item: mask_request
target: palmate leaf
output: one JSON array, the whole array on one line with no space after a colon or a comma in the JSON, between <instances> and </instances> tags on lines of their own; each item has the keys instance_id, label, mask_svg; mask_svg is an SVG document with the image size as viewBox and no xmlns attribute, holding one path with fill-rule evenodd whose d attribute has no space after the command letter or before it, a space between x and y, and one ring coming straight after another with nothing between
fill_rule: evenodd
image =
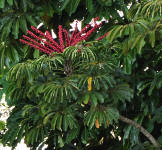
<instances>
[{"instance_id":1,"label":"palmate leaf","mask_svg":"<svg viewBox=\"0 0 162 150\"><path fill-rule=\"evenodd\" d=\"M137 53L141 54L141 51L142 49L148 41L148 39L150 43L153 48L157 39L158 41L158 38L155 38L155 35L160 32L159 31L161 24L160 26L160 22L159 18L153 19L152 18L151 24L149 19L139 18L138 17L134 19L128 24L122 25L117 25L112 28L109 32L109 36L108 34L107 39L108 40L111 42L115 40L120 37L121 38L125 37L125 39L122 45L123 47L123 53L125 54L129 52L131 50L135 48L137 51Z\"/></svg>"},{"instance_id":2,"label":"palmate leaf","mask_svg":"<svg viewBox=\"0 0 162 150\"><path fill-rule=\"evenodd\" d=\"M150 87L148 91L148 94L149 96L153 94L152 93L155 88L160 89L162 85L162 71L158 72L157 73L155 72L153 80L150 82Z\"/></svg>"},{"instance_id":3,"label":"palmate leaf","mask_svg":"<svg viewBox=\"0 0 162 150\"><path fill-rule=\"evenodd\" d=\"M10 69L8 74L7 79L14 81L18 80L19 84L20 83L22 82L24 78L27 78L29 82L32 82L34 80L34 76L37 76L38 74L38 72L46 71L51 71L55 68L56 70L58 65L63 63L63 58L60 56L48 57L44 55L42 55L37 59L33 60L29 60L25 63L19 63L14 66Z\"/></svg>"},{"instance_id":4,"label":"palmate leaf","mask_svg":"<svg viewBox=\"0 0 162 150\"><path fill-rule=\"evenodd\" d=\"M162 123L162 117L161 119L162 111L162 106L160 107L156 110L155 110L154 114L153 121L157 121L159 124Z\"/></svg>"},{"instance_id":5,"label":"palmate leaf","mask_svg":"<svg viewBox=\"0 0 162 150\"><path fill-rule=\"evenodd\" d=\"M27 24L28 26L30 23L30 27L32 25L37 26L37 22L38 18L34 18L36 17L30 12L26 12L21 15L20 16L17 12L16 14L16 10L12 9L13 10L9 9L5 16L2 16L2 20L0 20L1 28L0 26L0 31L2 32L0 36L0 38L2 41L7 39L9 35L13 34L14 39L18 39L19 32L20 34L22 30L26 35L27 28ZM27 9L25 5L24 9ZM27 0L22 0L25 1ZM21 5L20 7L22 8Z\"/></svg>"},{"instance_id":6,"label":"palmate leaf","mask_svg":"<svg viewBox=\"0 0 162 150\"><path fill-rule=\"evenodd\" d=\"M131 18L135 18L143 16L146 17L154 18L158 16L161 16L162 14L161 15L161 10L162 4L160 0L152 0L148 1L144 1L141 3L142 2L132 5L132 6L129 11L129 15Z\"/></svg>"},{"instance_id":7,"label":"palmate leaf","mask_svg":"<svg viewBox=\"0 0 162 150\"><path fill-rule=\"evenodd\" d=\"M51 127L51 129L55 130L57 129L61 131L65 131L65 133L68 129L72 129L71 130L75 128L76 128L77 124L77 122L74 116L75 115L73 115L70 113L65 111L65 114L63 114L59 112L51 112L47 114L44 118L43 123L45 124L50 123Z\"/></svg>"},{"instance_id":8,"label":"palmate leaf","mask_svg":"<svg viewBox=\"0 0 162 150\"><path fill-rule=\"evenodd\" d=\"M69 16L71 16L76 10L80 2L80 0L71 0L71 1L67 6L65 10L68 12Z\"/></svg>"},{"instance_id":9,"label":"palmate leaf","mask_svg":"<svg viewBox=\"0 0 162 150\"><path fill-rule=\"evenodd\" d=\"M112 100L113 98L114 103L117 103L119 100L123 102L124 104L125 100L130 101L131 101L131 100L133 97L133 91L129 86L128 84L120 84L115 87L111 89L109 93L110 93Z\"/></svg>"},{"instance_id":10,"label":"palmate leaf","mask_svg":"<svg viewBox=\"0 0 162 150\"><path fill-rule=\"evenodd\" d=\"M81 46L80 44L74 47L70 47L66 48L64 52L63 53L65 57L65 58L72 59L72 60L78 58L80 58L86 61L91 61L96 59L94 52L93 54L93 49L92 49L89 47Z\"/></svg>"},{"instance_id":11,"label":"palmate leaf","mask_svg":"<svg viewBox=\"0 0 162 150\"><path fill-rule=\"evenodd\" d=\"M19 62L21 58L20 53L22 49L21 48L20 46L19 48L18 42L13 39L12 40L8 39L5 41L0 43L0 65L1 69L0 67L0 72L2 72L9 69L14 63L18 63Z\"/></svg>"},{"instance_id":12,"label":"palmate leaf","mask_svg":"<svg viewBox=\"0 0 162 150\"><path fill-rule=\"evenodd\" d=\"M14 143L18 133L20 129L15 123L15 126L13 128L6 132L5 136L3 136L2 142L3 144L7 144L8 141L10 141L10 144L16 146Z\"/></svg>"},{"instance_id":13,"label":"palmate leaf","mask_svg":"<svg viewBox=\"0 0 162 150\"><path fill-rule=\"evenodd\" d=\"M79 90L74 81L72 80L65 79L61 81L61 77L60 79L46 83L44 87L45 87L43 91L44 91L44 97L46 101L50 102L54 102L54 103L58 102L59 103L63 103L66 98L69 101L76 100L77 96L77 93L75 93Z\"/></svg>"},{"instance_id":14,"label":"palmate leaf","mask_svg":"<svg viewBox=\"0 0 162 150\"><path fill-rule=\"evenodd\" d=\"M20 83L22 82L24 78L27 78L29 82L32 82L33 80L33 74L31 73L34 73L33 66L30 60L29 59L28 63L19 63L12 67L9 72L7 77L7 81L9 79L13 81L19 80L19 84Z\"/></svg>"},{"instance_id":15,"label":"palmate leaf","mask_svg":"<svg viewBox=\"0 0 162 150\"><path fill-rule=\"evenodd\" d=\"M88 102L91 102L92 105L96 107L99 103L100 104L104 103L104 96L100 93L95 91L96 92L92 91L94 92L89 92L89 91L85 93L84 93L81 99L81 100L84 104L88 104ZM77 102L80 103L80 101Z\"/></svg>"},{"instance_id":16,"label":"palmate leaf","mask_svg":"<svg viewBox=\"0 0 162 150\"><path fill-rule=\"evenodd\" d=\"M78 127L71 130L69 130L69 132L67 134L65 142L68 144L69 143L74 139L76 139L78 137L80 130L79 126L76 126Z\"/></svg>"},{"instance_id":17,"label":"palmate leaf","mask_svg":"<svg viewBox=\"0 0 162 150\"><path fill-rule=\"evenodd\" d=\"M108 107L106 110L106 113L108 118L109 124L113 124L113 120L115 122L118 122L119 117L119 113L117 109L113 108L109 107L111 108Z\"/></svg>"},{"instance_id":18,"label":"palmate leaf","mask_svg":"<svg viewBox=\"0 0 162 150\"><path fill-rule=\"evenodd\" d=\"M97 108L96 106L95 110L92 106L92 109L89 111L85 113L84 124L88 126L90 130L91 129L95 126L97 127L95 128L101 128L99 127L103 125L106 128L110 126L108 125L112 125L114 121L117 122L119 118L119 112L114 108L101 106Z\"/></svg>"},{"instance_id":19,"label":"palmate leaf","mask_svg":"<svg viewBox=\"0 0 162 150\"><path fill-rule=\"evenodd\" d=\"M32 61L32 64L35 70L36 71L40 72L41 71L46 70L44 69L51 71L54 69L58 69L59 65L62 65L64 63L64 59L63 59L62 55L55 53L53 53L54 56L53 57L49 57L45 55L43 55L36 59Z\"/></svg>"},{"instance_id":20,"label":"palmate leaf","mask_svg":"<svg viewBox=\"0 0 162 150\"><path fill-rule=\"evenodd\" d=\"M162 84L162 71L158 71L160 72L154 72L154 75L152 75L153 78L152 79L148 79L144 82L141 82L138 87L139 92L137 93L139 94L147 88L148 88L148 95L151 96L153 92L154 89L158 89L157 90L161 88Z\"/></svg>"},{"instance_id":21,"label":"palmate leaf","mask_svg":"<svg viewBox=\"0 0 162 150\"><path fill-rule=\"evenodd\" d=\"M47 137L46 132L45 128L44 128L40 126L41 127L35 127L28 130L30 131L26 132L25 137L25 143L27 143L29 145L33 145L33 144L38 142L42 142L45 137L46 135Z\"/></svg>"},{"instance_id":22,"label":"palmate leaf","mask_svg":"<svg viewBox=\"0 0 162 150\"><path fill-rule=\"evenodd\" d=\"M107 37L107 41L108 39L111 43L113 41L120 36L122 38L129 35L128 41L129 41L128 43L124 43L123 45L123 49L128 49L123 51L128 51L130 49L134 49L132 48L136 47L140 49L139 52L143 46L143 45L139 43L143 40L144 40L145 36L150 32L150 29L149 22L145 21L146 20L138 19L140 20L135 20L134 22L127 24L123 26L124 25L119 25L115 26L112 30L111 29L109 35ZM140 46L140 47L137 46L141 45Z\"/></svg>"},{"instance_id":23,"label":"palmate leaf","mask_svg":"<svg viewBox=\"0 0 162 150\"><path fill-rule=\"evenodd\" d=\"M102 72L102 70L100 69L94 70L96 69L91 68L93 69L90 68L90 70L94 75L90 75L91 76L92 76L92 92L94 88L94 90L98 90L101 89L108 90L108 88L113 87L115 85L115 81L111 75L109 74L100 74L99 70L100 71ZM90 76L86 74L83 74L79 76L78 75L79 81L78 85L79 89L83 89L81 88L85 89L85 87L88 87L88 82L87 82L89 77Z\"/></svg>"},{"instance_id":24,"label":"palmate leaf","mask_svg":"<svg viewBox=\"0 0 162 150\"><path fill-rule=\"evenodd\" d=\"M141 10L141 13L145 15L146 17L150 17L153 18L157 16L161 16L162 14L161 10L162 8L162 2L159 0L156 1L152 0L150 1L146 2Z\"/></svg>"}]
</instances>

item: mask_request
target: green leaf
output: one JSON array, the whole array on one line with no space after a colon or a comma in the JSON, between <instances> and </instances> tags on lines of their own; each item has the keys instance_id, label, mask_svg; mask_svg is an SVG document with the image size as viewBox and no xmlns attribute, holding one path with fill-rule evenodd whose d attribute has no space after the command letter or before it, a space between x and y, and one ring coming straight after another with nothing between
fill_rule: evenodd
<instances>
[{"instance_id":1,"label":"green leaf","mask_svg":"<svg viewBox=\"0 0 162 150\"><path fill-rule=\"evenodd\" d=\"M92 129L93 125L94 126L97 116L97 111L96 111L94 112L93 112L90 122L89 129Z\"/></svg>"},{"instance_id":2,"label":"green leaf","mask_svg":"<svg viewBox=\"0 0 162 150\"><path fill-rule=\"evenodd\" d=\"M129 85L127 84L118 84L120 85L116 85L116 88L115 86L113 90L112 88L112 98L114 99L114 103L119 102L116 100L121 100L124 104L125 100L126 100L130 101L131 99L132 97L133 99L133 91L130 87L129 89Z\"/></svg>"},{"instance_id":3,"label":"green leaf","mask_svg":"<svg viewBox=\"0 0 162 150\"><path fill-rule=\"evenodd\" d=\"M66 8L69 14L70 17L76 10L80 2L80 0L71 0L70 3L67 8Z\"/></svg>"},{"instance_id":4,"label":"green leaf","mask_svg":"<svg viewBox=\"0 0 162 150\"><path fill-rule=\"evenodd\" d=\"M20 28L26 35L27 29L27 24L26 20L24 16L21 16L19 22L20 20Z\"/></svg>"},{"instance_id":5,"label":"green leaf","mask_svg":"<svg viewBox=\"0 0 162 150\"><path fill-rule=\"evenodd\" d=\"M112 6L112 0L108 0L104 2L105 6Z\"/></svg>"},{"instance_id":6,"label":"green leaf","mask_svg":"<svg viewBox=\"0 0 162 150\"><path fill-rule=\"evenodd\" d=\"M145 42L144 37L142 37L139 42L137 46L137 50L140 55L141 53L142 48L145 44Z\"/></svg>"},{"instance_id":7,"label":"green leaf","mask_svg":"<svg viewBox=\"0 0 162 150\"><path fill-rule=\"evenodd\" d=\"M7 0L8 4L12 6L13 4L13 0Z\"/></svg>"},{"instance_id":8,"label":"green leaf","mask_svg":"<svg viewBox=\"0 0 162 150\"><path fill-rule=\"evenodd\" d=\"M5 122L0 120L0 131L4 130L5 128Z\"/></svg>"},{"instance_id":9,"label":"green leaf","mask_svg":"<svg viewBox=\"0 0 162 150\"><path fill-rule=\"evenodd\" d=\"M26 18L29 23L31 23L31 25L36 27L37 25L37 24L33 18L32 16L28 15L26 15Z\"/></svg>"},{"instance_id":10,"label":"green leaf","mask_svg":"<svg viewBox=\"0 0 162 150\"><path fill-rule=\"evenodd\" d=\"M25 126L24 125L20 127L17 137L18 142L20 142L23 137L23 133L24 133Z\"/></svg>"},{"instance_id":11,"label":"green leaf","mask_svg":"<svg viewBox=\"0 0 162 150\"><path fill-rule=\"evenodd\" d=\"M118 122L119 117L119 113L117 109L113 108L107 108L106 113L107 113L107 117L109 121L110 124L114 123L113 122L113 121Z\"/></svg>"},{"instance_id":12,"label":"green leaf","mask_svg":"<svg viewBox=\"0 0 162 150\"><path fill-rule=\"evenodd\" d=\"M43 121L43 124L47 124L48 121L53 114L54 116L54 112L47 114Z\"/></svg>"},{"instance_id":13,"label":"green leaf","mask_svg":"<svg viewBox=\"0 0 162 150\"><path fill-rule=\"evenodd\" d=\"M86 6L89 12L92 13L94 8L93 7L93 0L86 0Z\"/></svg>"},{"instance_id":14,"label":"green leaf","mask_svg":"<svg viewBox=\"0 0 162 150\"><path fill-rule=\"evenodd\" d=\"M70 91L72 95L75 100L77 99L77 96L74 90L74 87L73 89L70 85L68 88Z\"/></svg>"},{"instance_id":15,"label":"green leaf","mask_svg":"<svg viewBox=\"0 0 162 150\"><path fill-rule=\"evenodd\" d=\"M64 143L62 138L59 134L58 139L59 147L63 147L64 145Z\"/></svg>"},{"instance_id":16,"label":"green leaf","mask_svg":"<svg viewBox=\"0 0 162 150\"><path fill-rule=\"evenodd\" d=\"M70 1L71 0L65 0L61 8L60 7L60 11L63 11L67 6Z\"/></svg>"},{"instance_id":17,"label":"green leaf","mask_svg":"<svg viewBox=\"0 0 162 150\"><path fill-rule=\"evenodd\" d=\"M12 33L13 33L15 39L18 39L19 29L19 20L17 19L15 24L13 25L13 29Z\"/></svg>"},{"instance_id":18,"label":"green leaf","mask_svg":"<svg viewBox=\"0 0 162 150\"><path fill-rule=\"evenodd\" d=\"M127 55L128 56L124 57L124 69L126 73L131 74L132 68L132 60L131 56Z\"/></svg>"},{"instance_id":19,"label":"green leaf","mask_svg":"<svg viewBox=\"0 0 162 150\"><path fill-rule=\"evenodd\" d=\"M109 36L108 35L108 39L110 40L111 43L114 39L115 38L116 38L119 33L119 32L121 29L122 27L123 29L123 25L118 25L112 29L113 30L109 32L111 32Z\"/></svg>"},{"instance_id":20,"label":"green leaf","mask_svg":"<svg viewBox=\"0 0 162 150\"><path fill-rule=\"evenodd\" d=\"M103 123L103 117L104 119L103 111L99 111L97 115L100 125Z\"/></svg>"},{"instance_id":21,"label":"green leaf","mask_svg":"<svg viewBox=\"0 0 162 150\"><path fill-rule=\"evenodd\" d=\"M83 144L87 144L88 134L89 136L88 131L88 129L85 127L82 133L81 138Z\"/></svg>"},{"instance_id":22,"label":"green leaf","mask_svg":"<svg viewBox=\"0 0 162 150\"><path fill-rule=\"evenodd\" d=\"M130 131L131 133L132 126L129 126L123 130L125 131L123 139L128 139L129 137Z\"/></svg>"},{"instance_id":23,"label":"green leaf","mask_svg":"<svg viewBox=\"0 0 162 150\"><path fill-rule=\"evenodd\" d=\"M125 31L127 27L125 24L120 31L120 36L122 39L125 34Z\"/></svg>"},{"instance_id":24,"label":"green leaf","mask_svg":"<svg viewBox=\"0 0 162 150\"><path fill-rule=\"evenodd\" d=\"M93 115L93 113L94 112L91 111L87 112L85 116L84 123L88 126L89 126L91 119Z\"/></svg>"},{"instance_id":25,"label":"green leaf","mask_svg":"<svg viewBox=\"0 0 162 150\"><path fill-rule=\"evenodd\" d=\"M4 8L5 4L5 0L0 0L0 8Z\"/></svg>"},{"instance_id":26,"label":"green leaf","mask_svg":"<svg viewBox=\"0 0 162 150\"><path fill-rule=\"evenodd\" d=\"M133 45L132 43L131 49L133 49L137 44L142 37L142 35L138 35L136 39L132 39L133 41Z\"/></svg>"},{"instance_id":27,"label":"green leaf","mask_svg":"<svg viewBox=\"0 0 162 150\"><path fill-rule=\"evenodd\" d=\"M61 115L59 115L58 118L56 126L58 130L63 130L61 128L62 124L62 120L63 116Z\"/></svg>"},{"instance_id":28,"label":"green leaf","mask_svg":"<svg viewBox=\"0 0 162 150\"><path fill-rule=\"evenodd\" d=\"M151 31L149 35L150 35L150 41L152 48L155 46L155 31Z\"/></svg>"},{"instance_id":29,"label":"green leaf","mask_svg":"<svg viewBox=\"0 0 162 150\"><path fill-rule=\"evenodd\" d=\"M97 92L95 92L95 96L96 95L98 99L101 104L104 103L104 99L103 95Z\"/></svg>"},{"instance_id":30,"label":"green leaf","mask_svg":"<svg viewBox=\"0 0 162 150\"><path fill-rule=\"evenodd\" d=\"M97 104L97 98L95 94L93 92L91 95L91 101L92 103L96 108Z\"/></svg>"},{"instance_id":31,"label":"green leaf","mask_svg":"<svg viewBox=\"0 0 162 150\"><path fill-rule=\"evenodd\" d=\"M27 10L27 1L25 0L21 0L22 4L22 7L25 13Z\"/></svg>"},{"instance_id":32,"label":"green leaf","mask_svg":"<svg viewBox=\"0 0 162 150\"><path fill-rule=\"evenodd\" d=\"M86 93L83 98L83 102L84 104L88 104L89 98L90 98L89 93Z\"/></svg>"},{"instance_id":33,"label":"green leaf","mask_svg":"<svg viewBox=\"0 0 162 150\"><path fill-rule=\"evenodd\" d=\"M68 120L67 115L64 115L63 120L63 127L64 131L67 131L68 125Z\"/></svg>"},{"instance_id":34,"label":"green leaf","mask_svg":"<svg viewBox=\"0 0 162 150\"><path fill-rule=\"evenodd\" d=\"M1 46L0 49L0 55L1 53L0 58L0 70L1 72L4 68L4 62L5 50L4 46Z\"/></svg>"},{"instance_id":35,"label":"green leaf","mask_svg":"<svg viewBox=\"0 0 162 150\"><path fill-rule=\"evenodd\" d=\"M57 111L54 117L51 122L51 127L54 131L55 130L56 124L59 114Z\"/></svg>"},{"instance_id":36,"label":"green leaf","mask_svg":"<svg viewBox=\"0 0 162 150\"><path fill-rule=\"evenodd\" d=\"M67 144L71 142L72 140L77 138L78 135L80 130L79 125L78 127L73 129L68 132L66 138L66 142Z\"/></svg>"},{"instance_id":37,"label":"green leaf","mask_svg":"<svg viewBox=\"0 0 162 150\"><path fill-rule=\"evenodd\" d=\"M67 117L68 125L70 129L73 129L74 128L74 124L73 117L72 116L68 114Z\"/></svg>"},{"instance_id":38,"label":"green leaf","mask_svg":"<svg viewBox=\"0 0 162 150\"><path fill-rule=\"evenodd\" d=\"M4 27L1 35L1 39L4 40L6 38L7 38L11 31L11 26L12 28L14 19L11 19L10 21L6 23Z\"/></svg>"},{"instance_id":39,"label":"green leaf","mask_svg":"<svg viewBox=\"0 0 162 150\"><path fill-rule=\"evenodd\" d=\"M48 12L48 16L52 17L54 13L55 10L54 9L50 3L48 3L48 8L47 6L48 11L47 9Z\"/></svg>"},{"instance_id":40,"label":"green leaf","mask_svg":"<svg viewBox=\"0 0 162 150\"><path fill-rule=\"evenodd\" d=\"M35 49L33 54L34 58L39 58L40 54L40 51L36 49Z\"/></svg>"},{"instance_id":41,"label":"green leaf","mask_svg":"<svg viewBox=\"0 0 162 150\"><path fill-rule=\"evenodd\" d=\"M134 32L134 24L132 22L129 26L129 32L130 36L132 36Z\"/></svg>"}]
</instances>

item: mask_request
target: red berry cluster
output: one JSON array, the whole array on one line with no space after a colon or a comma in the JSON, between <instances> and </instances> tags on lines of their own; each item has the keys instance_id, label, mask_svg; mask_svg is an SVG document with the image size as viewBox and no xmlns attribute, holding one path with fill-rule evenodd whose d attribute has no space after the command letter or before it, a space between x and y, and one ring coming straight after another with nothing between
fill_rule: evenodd
<instances>
[{"instance_id":1,"label":"red berry cluster","mask_svg":"<svg viewBox=\"0 0 162 150\"><path fill-rule=\"evenodd\" d=\"M99 17L95 18L94 19L94 24L93 28L91 24L89 24L86 26L79 32L77 27L78 23L79 22L76 22L75 29L72 33L70 37L66 29L63 29L61 25L59 25L59 30L58 34L59 38L59 43L58 43L52 38L51 34L47 31L44 33L39 30L33 26L31 26L31 28L35 33L32 32L28 30L27 33L31 36L29 37L23 34L24 39L20 39L20 43L21 42L37 49L45 53L49 54L53 52L55 52L62 53L66 47L73 46L77 44L77 43L87 39L92 33L102 25L102 22L98 24L95 22L99 19ZM106 34L102 36L95 40L100 40L106 36L107 34L106 32Z\"/></svg>"}]
</instances>

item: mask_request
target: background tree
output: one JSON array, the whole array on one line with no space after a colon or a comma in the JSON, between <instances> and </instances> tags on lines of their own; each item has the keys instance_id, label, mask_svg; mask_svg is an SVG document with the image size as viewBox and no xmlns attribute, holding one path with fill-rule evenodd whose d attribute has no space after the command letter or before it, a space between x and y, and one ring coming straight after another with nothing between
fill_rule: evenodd
<instances>
[{"instance_id":1,"label":"background tree","mask_svg":"<svg viewBox=\"0 0 162 150\"><path fill-rule=\"evenodd\" d=\"M7 126L8 130L2 138L2 142L14 148L21 139L25 137L25 143L32 149L40 149L44 144L48 145L47 149L109 149L135 149L154 149L162 143L161 128L162 118L161 95L162 73L161 69L162 55L161 35L162 30L161 25L161 11L162 3L160 0L140 1L126 0L128 1L114 0L87 0L83 1L79 0L37 0L33 1L29 0L1 0L0 3L0 62L1 84L2 88L0 92L6 94L6 101L10 107L14 106L7 121ZM64 28L69 29L69 23L75 19L82 20L82 27L86 26L92 18L98 17L104 17L109 22L105 22L99 30L99 34L93 34L88 41L79 43L73 47L68 47L62 54L57 53L53 56L49 56L27 46L23 46L18 39L27 32L31 25L36 26L41 22L45 24L41 30L43 32L53 28L57 34L59 25L63 25ZM108 32L107 37L101 41L95 41L95 39L106 33ZM119 11L123 12L123 16L120 16ZM147 130L143 130L142 126ZM121 136L121 140L117 139Z\"/></svg>"}]
</instances>

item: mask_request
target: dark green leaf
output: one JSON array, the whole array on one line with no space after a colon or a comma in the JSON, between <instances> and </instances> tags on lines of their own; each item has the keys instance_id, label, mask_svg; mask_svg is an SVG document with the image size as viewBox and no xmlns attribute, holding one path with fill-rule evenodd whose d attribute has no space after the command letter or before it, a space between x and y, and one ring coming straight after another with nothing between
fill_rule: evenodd
<instances>
[{"instance_id":1,"label":"dark green leaf","mask_svg":"<svg viewBox=\"0 0 162 150\"><path fill-rule=\"evenodd\" d=\"M0 0L0 8L4 8L5 4L5 0Z\"/></svg>"},{"instance_id":2,"label":"dark green leaf","mask_svg":"<svg viewBox=\"0 0 162 150\"><path fill-rule=\"evenodd\" d=\"M12 6L13 4L13 0L7 0L8 4Z\"/></svg>"}]
</instances>

